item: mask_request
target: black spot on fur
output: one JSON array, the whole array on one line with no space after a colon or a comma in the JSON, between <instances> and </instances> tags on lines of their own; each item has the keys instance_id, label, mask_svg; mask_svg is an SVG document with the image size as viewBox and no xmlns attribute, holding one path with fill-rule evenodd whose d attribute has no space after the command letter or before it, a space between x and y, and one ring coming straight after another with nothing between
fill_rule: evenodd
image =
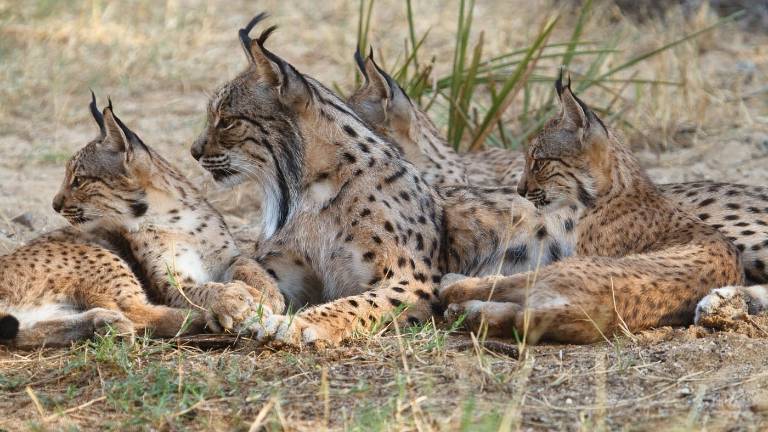
<instances>
[{"instance_id":1,"label":"black spot on fur","mask_svg":"<svg viewBox=\"0 0 768 432\"><path fill-rule=\"evenodd\" d=\"M130 206L132 213L135 217L139 217L145 215L148 209L148 205L144 202L138 201L140 202L135 202L130 204Z\"/></svg>"},{"instance_id":2,"label":"black spot on fur","mask_svg":"<svg viewBox=\"0 0 768 432\"><path fill-rule=\"evenodd\" d=\"M516 265L522 263L526 261L528 256L527 245L522 244L520 245L511 247L506 251L505 256L505 260L511 264Z\"/></svg>"},{"instance_id":3,"label":"black spot on fur","mask_svg":"<svg viewBox=\"0 0 768 432\"><path fill-rule=\"evenodd\" d=\"M542 239L547 235L547 231L546 227L543 226L537 231L536 235L538 239Z\"/></svg>"},{"instance_id":4,"label":"black spot on fur","mask_svg":"<svg viewBox=\"0 0 768 432\"><path fill-rule=\"evenodd\" d=\"M569 232L573 231L574 227L574 220L572 219L566 219L564 223L564 228L566 232Z\"/></svg>"},{"instance_id":5,"label":"black spot on fur","mask_svg":"<svg viewBox=\"0 0 768 432\"><path fill-rule=\"evenodd\" d=\"M344 124L343 129L350 137L354 138L358 137L358 135L356 131L350 126L349 125L345 125Z\"/></svg>"},{"instance_id":6,"label":"black spot on fur","mask_svg":"<svg viewBox=\"0 0 768 432\"><path fill-rule=\"evenodd\" d=\"M342 155L346 160L349 164L357 162L355 156L347 152L344 152Z\"/></svg>"},{"instance_id":7,"label":"black spot on fur","mask_svg":"<svg viewBox=\"0 0 768 432\"><path fill-rule=\"evenodd\" d=\"M416 295L420 298L424 300L428 300L431 297L429 293L421 289L417 289L415 292Z\"/></svg>"},{"instance_id":8,"label":"black spot on fur","mask_svg":"<svg viewBox=\"0 0 768 432\"><path fill-rule=\"evenodd\" d=\"M550 257L553 262L558 261L562 258L562 252L560 246L557 242L553 242L549 247L549 251Z\"/></svg>"}]
</instances>

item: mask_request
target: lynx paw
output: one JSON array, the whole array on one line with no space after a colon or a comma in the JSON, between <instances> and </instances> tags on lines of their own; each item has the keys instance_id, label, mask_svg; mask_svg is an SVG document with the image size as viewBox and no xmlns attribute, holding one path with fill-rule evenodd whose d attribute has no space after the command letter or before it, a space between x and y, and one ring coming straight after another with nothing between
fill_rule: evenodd
<instances>
[{"instance_id":1,"label":"lynx paw","mask_svg":"<svg viewBox=\"0 0 768 432\"><path fill-rule=\"evenodd\" d=\"M722 320L741 320L744 316L748 314L748 307L747 302L738 287L729 286L712 290L710 294L706 296L697 304L694 321L695 325L711 326L714 322L718 322Z\"/></svg>"},{"instance_id":2,"label":"lynx paw","mask_svg":"<svg viewBox=\"0 0 768 432\"><path fill-rule=\"evenodd\" d=\"M488 336L501 336L508 337L512 336L517 321L522 310L522 307L514 303L508 303L487 301L472 300L459 304L450 304L446 310L445 315L446 320L453 323L463 318L463 327L471 331L478 333L485 330Z\"/></svg>"},{"instance_id":3,"label":"lynx paw","mask_svg":"<svg viewBox=\"0 0 768 432\"><path fill-rule=\"evenodd\" d=\"M265 305L259 304L257 299L252 296L247 285L239 281L234 281L223 284L213 282L206 284L207 289L213 290L218 293L206 317L208 327L215 332L221 332L222 330L238 332L250 329L253 325L272 313L271 309Z\"/></svg>"},{"instance_id":4,"label":"lynx paw","mask_svg":"<svg viewBox=\"0 0 768 432\"><path fill-rule=\"evenodd\" d=\"M272 315L266 319L258 332L258 340L265 342L266 341L273 340L279 344L283 344L291 346L300 346L303 344L334 344L339 342L340 338L336 336L324 326L310 322L300 316Z\"/></svg>"},{"instance_id":5,"label":"lynx paw","mask_svg":"<svg viewBox=\"0 0 768 432\"><path fill-rule=\"evenodd\" d=\"M135 339L135 331L133 323L120 311L100 308L95 308L88 311L89 317L94 328L94 334L104 336L112 329L115 335L132 345Z\"/></svg>"}]
</instances>

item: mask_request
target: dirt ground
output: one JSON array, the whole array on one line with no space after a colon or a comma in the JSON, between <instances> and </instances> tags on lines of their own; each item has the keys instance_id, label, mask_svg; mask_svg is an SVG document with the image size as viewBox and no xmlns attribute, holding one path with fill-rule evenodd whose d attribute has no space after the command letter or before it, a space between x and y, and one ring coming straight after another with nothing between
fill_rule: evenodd
<instances>
[{"instance_id":1,"label":"dirt ground","mask_svg":"<svg viewBox=\"0 0 768 432\"><path fill-rule=\"evenodd\" d=\"M109 337L67 349L14 353L0 348L0 430L260 430L315 430L327 428L345 430L768 430L768 319L759 318L733 331L713 332L702 328L660 329L589 346L543 345L522 350L509 341L481 348L466 334L449 334L444 325L356 339L334 349L297 351L264 349L243 338L230 346L170 343L144 340L130 348ZM253 196L246 183L233 192L219 192L187 152L202 124L207 93L245 64L235 33L256 11L269 10L281 28L271 42L274 50L304 71L347 92L354 88L353 54L356 38L358 2L339 0L311 4L272 0L259 2L135 1L122 4L89 1L68 3L0 1L0 198L0 253L9 252L34 236L64 224L49 205L61 181L66 158L97 134L87 110L88 86L104 101L109 94L120 117L145 140L205 188L234 229L244 229L254 217ZM764 185L768 178L768 35L731 26L713 31L627 71L643 78L676 80L681 86L628 86L619 90L622 118L633 126L620 128L635 146L652 178L659 183L708 179ZM674 13L665 21L639 25L615 16L617 12L599 1L596 16L587 29L588 38L599 40L622 33L621 56L660 45L715 20L707 11L685 21ZM484 31L489 53L524 45L544 16L558 9L550 2L478 1L475 26ZM449 67L456 9L435 0L416 3L418 34L431 29L424 50L437 56L437 74ZM387 59L400 54L407 29L403 4L391 0L376 2L371 41ZM555 40L569 34L575 16L566 8Z\"/></svg>"}]
</instances>

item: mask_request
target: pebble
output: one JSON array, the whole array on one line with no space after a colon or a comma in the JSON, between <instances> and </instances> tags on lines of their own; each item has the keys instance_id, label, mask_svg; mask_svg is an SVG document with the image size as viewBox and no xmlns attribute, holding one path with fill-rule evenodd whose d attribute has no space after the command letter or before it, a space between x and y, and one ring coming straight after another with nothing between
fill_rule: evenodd
<instances>
[{"instance_id":1,"label":"pebble","mask_svg":"<svg viewBox=\"0 0 768 432\"><path fill-rule=\"evenodd\" d=\"M11 219L11 221L15 223L23 226L31 230L34 230L33 216L30 212L26 212Z\"/></svg>"}]
</instances>

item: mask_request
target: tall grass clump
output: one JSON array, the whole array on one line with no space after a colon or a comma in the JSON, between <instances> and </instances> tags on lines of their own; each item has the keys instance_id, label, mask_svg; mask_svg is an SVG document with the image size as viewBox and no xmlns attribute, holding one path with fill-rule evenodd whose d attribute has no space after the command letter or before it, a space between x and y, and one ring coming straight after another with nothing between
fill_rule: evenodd
<instances>
[{"instance_id":1,"label":"tall grass clump","mask_svg":"<svg viewBox=\"0 0 768 432\"><path fill-rule=\"evenodd\" d=\"M448 141L453 148L460 151L475 151L487 146L517 148L539 129L555 110L555 100L552 85L558 68L565 67L573 76L577 93L592 88L606 95L595 99L609 101L606 105L593 107L596 111L629 127L633 127L617 108L621 93L629 85L652 86L681 86L681 82L665 80L636 78L644 62L741 16L737 13L679 38L628 57L620 57L625 37L620 31L601 42L585 39L585 30L594 18L593 0L586 0L580 7L566 40L553 40L554 31L564 24L557 13L543 18L527 46L515 47L506 52L491 56L484 52L485 36L481 29L475 39L474 0L459 0L453 51L449 73L437 76L433 74L434 57L426 60L423 45L430 31L418 36L414 29L416 14L412 1L405 3L408 33L403 60L390 71L410 97L444 123ZM367 50L374 0L361 0L358 33L360 50ZM579 67L572 67L577 59ZM547 97L532 97L543 94Z\"/></svg>"}]
</instances>

